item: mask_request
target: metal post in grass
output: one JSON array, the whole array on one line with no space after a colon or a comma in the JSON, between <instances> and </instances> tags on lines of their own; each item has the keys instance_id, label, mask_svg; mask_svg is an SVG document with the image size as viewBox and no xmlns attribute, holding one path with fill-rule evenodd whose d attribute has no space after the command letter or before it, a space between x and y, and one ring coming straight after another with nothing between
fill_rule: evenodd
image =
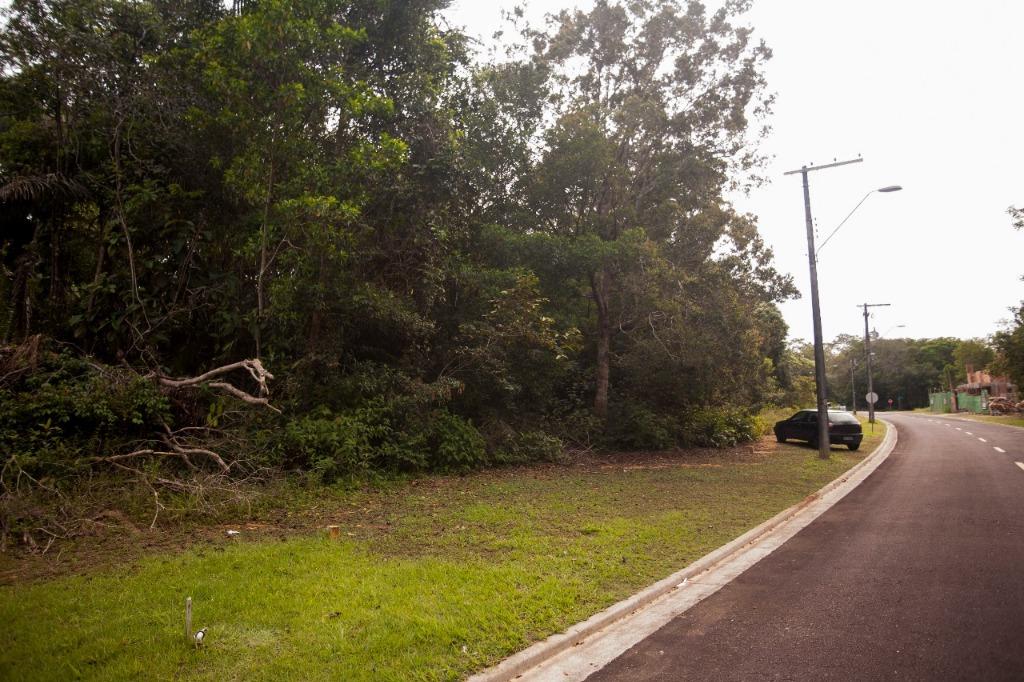
<instances>
[{"instance_id":1,"label":"metal post in grass","mask_svg":"<svg viewBox=\"0 0 1024 682\"><path fill-rule=\"evenodd\" d=\"M192 598L187 596L185 603L185 634L186 642L190 644L193 640L192 625Z\"/></svg>"}]
</instances>

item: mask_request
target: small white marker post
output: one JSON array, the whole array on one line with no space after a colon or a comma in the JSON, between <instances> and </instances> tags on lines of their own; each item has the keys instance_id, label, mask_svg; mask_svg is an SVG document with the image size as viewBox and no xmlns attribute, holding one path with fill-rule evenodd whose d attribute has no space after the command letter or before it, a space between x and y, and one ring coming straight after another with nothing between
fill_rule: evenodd
<instances>
[{"instance_id":1,"label":"small white marker post","mask_svg":"<svg viewBox=\"0 0 1024 682\"><path fill-rule=\"evenodd\" d=\"M185 632L186 642L191 643L193 637L192 630L192 598L187 596L185 603Z\"/></svg>"}]
</instances>

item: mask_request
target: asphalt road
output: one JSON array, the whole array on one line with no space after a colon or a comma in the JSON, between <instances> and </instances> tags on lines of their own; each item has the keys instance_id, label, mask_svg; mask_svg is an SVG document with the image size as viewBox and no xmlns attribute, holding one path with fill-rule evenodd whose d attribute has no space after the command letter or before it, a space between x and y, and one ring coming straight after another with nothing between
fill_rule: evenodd
<instances>
[{"instance_id":1,"label":"asphalt road","mask_svg":"<svg viewBox=\"0 0 1024 682\"><path fill-rule=\"evenodd\" d=\"M622 655L587 680L1024 680L1024 463L1024 429L897 413L889 417L899 428L899 442L890 457L859 487L780 548L738 578Z\"/></svg>"}]
</instances>

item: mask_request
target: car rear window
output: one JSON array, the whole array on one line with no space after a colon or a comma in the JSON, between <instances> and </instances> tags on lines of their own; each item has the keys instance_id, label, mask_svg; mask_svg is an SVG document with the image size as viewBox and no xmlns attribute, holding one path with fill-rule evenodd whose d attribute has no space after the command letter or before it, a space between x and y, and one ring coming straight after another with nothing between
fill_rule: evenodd
<instances>
[{"instance_id":1,"label":"car rear window","mask_svg":"<svg viewBox=\"0 0 1024 682\"><path fill-rule=\"evenodd\" d=\"M829 413L829 418L830 422L838 424L858 424L859 422L856 417L849 413L843 412L839 412L835 413Z\"/></svg>"}]
</instances>

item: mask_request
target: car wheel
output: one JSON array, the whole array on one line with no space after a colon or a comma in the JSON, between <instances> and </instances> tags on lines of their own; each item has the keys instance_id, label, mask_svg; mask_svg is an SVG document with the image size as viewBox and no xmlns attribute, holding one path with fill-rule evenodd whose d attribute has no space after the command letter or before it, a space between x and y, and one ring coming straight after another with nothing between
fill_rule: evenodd
<instances>
[{"instance_id":1,"label":"car wheel","mask_svg":"<svg viewBox=\"0 0 1024 682\"><path fill-rule=\"evenodd\" d=\"M859 443L855 444L850 443L852 444L848 444L848 446L849 450L854 451L858 450L860 446L860 444Z\"/></svg>"},{"instance_id":2,"label":"car wheel","mask_svg":"<svg viewBox=\"0 0 1024 682\"><path fill-rule=\"evenodd\" d=\"M785 443L787 439L784 437L778 434L776 434L776 436L777 442L781 443Z\"/></svg>"}]
</instances>

